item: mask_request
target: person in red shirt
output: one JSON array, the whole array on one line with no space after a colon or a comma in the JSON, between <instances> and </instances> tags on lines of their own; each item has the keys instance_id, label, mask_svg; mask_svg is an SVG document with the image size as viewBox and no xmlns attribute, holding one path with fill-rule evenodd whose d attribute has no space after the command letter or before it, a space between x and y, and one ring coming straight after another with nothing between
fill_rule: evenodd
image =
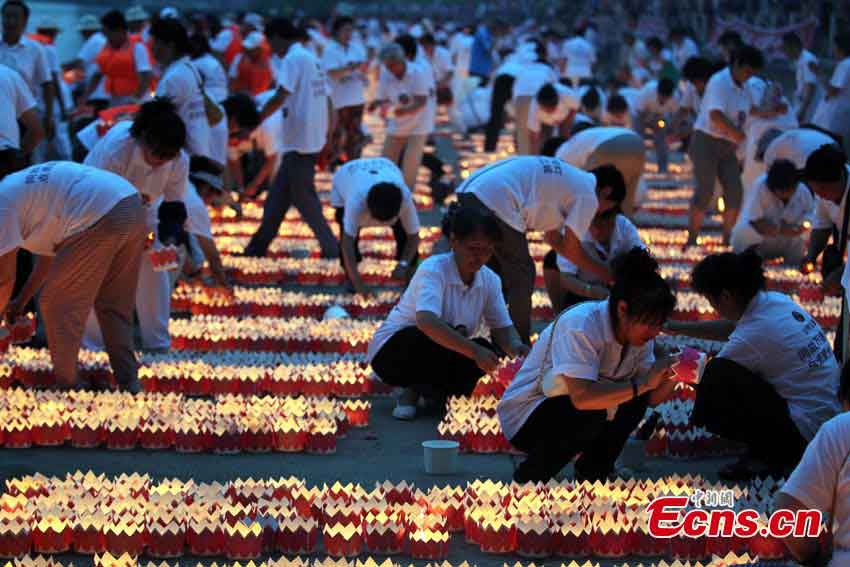
<instances>
[{"instance_id":1,"label":"person in red shirt","mask_svg":"<svg viewBox=\"0 0 850 567\"><path fill-rule=\"evenodd\" d=\"M273 77L269 58L264 52L263 48L264 38L261 32L250 32L243 42L243 52L237 55L230 66L229 75L231 92L242 92L251 96L256 96L272 87Z\"/></svg>"}]
</instances>

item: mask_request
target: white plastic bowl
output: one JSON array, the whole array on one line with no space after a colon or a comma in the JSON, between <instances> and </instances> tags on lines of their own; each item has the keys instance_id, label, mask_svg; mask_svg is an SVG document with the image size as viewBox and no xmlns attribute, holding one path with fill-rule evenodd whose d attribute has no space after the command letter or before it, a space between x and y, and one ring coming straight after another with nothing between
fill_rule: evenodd
<instances>
[{"instance_id":1,"label":"white plastic bowl","mask_svg":"<svg viewBox=\"0 0 850 567\"><path fill-rule=\"evenodd\" d=\"M457 461L459 449L459 443L455 441L445 440L430 440L422 443L424 454L424 469L427 474L440 475L454 474L457 469Z\"/></svg>"}]
</instances>

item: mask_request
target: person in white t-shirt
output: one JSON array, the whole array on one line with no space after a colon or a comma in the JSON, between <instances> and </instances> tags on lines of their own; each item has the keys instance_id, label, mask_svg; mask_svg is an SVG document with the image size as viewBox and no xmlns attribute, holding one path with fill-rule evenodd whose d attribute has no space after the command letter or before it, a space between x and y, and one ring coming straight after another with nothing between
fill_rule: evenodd
<instances>
[{"instance_id":1,"label":"person in white t-shirt","mask_svg":"<svg viewBox=\"0 0 850 567\"><path fill-rule=\"evenodd\" d=\"M365 100L364 90L367 82L364 72L368 63L368 57L364 46L353 39L353 21L350 17L342 16L335 19L332 28L332 39L328 43L322 54L322 65L329 79L331 100L336 111L337 124L329 147L335 153L344 155L344 160L352 160L360 157L365 139L362 129L362 122Z\"/></svg>"},{"instance_id":2,"label":"person in white t-shirt","mask_svg":"<svg viewBox=\"0 0 850 567\"><path fill-rule=\"evenodd\" d=\"M212 100L221 104L228 96L229 91L227 73L220 60L213 55L207 36L202 33L195 33L189 38L190 46L190 56L193 64L202 78L204 90Z\"/></svg>"},{"instance_id":3,"label":"person in white t-shirt","mask_svg":"<svg viewBox=\"0 0 850 567\"><path fill-rule=\"evenodd\" d=\"M605 110L600 125L625 128L632 128L633 124L630 100L633 101L637 92L636 89L623 88L611 93L607 98Z\"/></svg>"},{"instance_id":4,"label":"person in white t-shirt","mask_svg":"<svg viewBox=\"0 0 850 567\"><path fill-rule=\"evenodd\" d=\"M539 89L529 108L527 125L530 135L530 153L534 155L539 154L544 140L549 137L543 131L543 127L552 132L552 135L565 137L569 136L573 124L573 120L580 106L579 98L574 90L559 83L548 83Z\"/></svg>"},{"instance_id":5,"label":"person in white t-shirt","mask_svg":"<svg viewBox=\"0 0 850 567\"><path fill-rule=\"evenodd\" d=\"M795 64L795 77L794 106L796 116L799 123L804 124L810 120L823 95L817 75L819 62L816 56L808 50L804 49L799 35L793 32L787 32L782 39L782 48L784 53Z\"/></svg>"},{"instance_id":6,"label":"person in white t-shirt","mask_svg":"<svg viewBox=\"0 0 850 567\"><path fill-rule=\"evenodd\" d=\"M503 281L505 297L510 307L511 317L524 341L529 341L531 320L531 296L534 288L535 266L528 249L527 232L542 231L547 244L582 268L597 275L603 282L611 282L609 268L588 255L581 243L595 214L622 204L626 191L623 176L612 166L601 166L587 173L562 161L551 157L518 156L496 162L473 173L456 189L461 204L493 212L499 222L502 237L495 249L494 258Z\"/></svg>"},{"instance_id":7,"label":"person in white t-shirt","mask_svg":"<svg viewBox=\"0 0 850 567\"><path fill-rule=\"evenodd\" d=\"M45 136L38 112L36 102L30 91L18 73L4 65L0 64L0 150L12 149L19 150L25 155L30 154ZM19 125L19 122L26 128L22 139Z\"/></svg>"},{"instance_id":8,"label":"person in white t-shirt","mask_svg":"<svg viewBox=\"0 0 850 567\"><path fill-rule=\"evenodd\" d=\"M39 304L44 323L57 386L62 389L78 388L77 361L86 316L93 308L107 333L107 351L114 374L121 389L134 393L139 392L138 367L133 345L133 305L146 233L145 214L140 196L129 182L114 174L71 162L47 162L5 177L0 184L0 313L13 320L22 314L28 302L40 291ZM11 299L16 271L16 256L20 248L36 255L35 267L16 297Z\"/></svg>"},{"instance_id":9,"label":"person in white t-shirt","mask_svg":"<svg viewBox=\"0 0 850 567\"><path fill-rule=\"evenodd\" d=\"M354 159L341 167L334 173L330 203L336 210L335 216L340 229L341 241L341 260L349 280L358 294L371 295L370 291L361 278L357 265L360 260L359 245L359 232L361 228L371 226L391 226L395 238L397 266L392 275L393 279L407 281L418 258L419 234L420 226L415 204L409 190L406 186L401 172L395 164L385 157Z\"/></svg>"},{"instance_id":10,"label":"person in white t-shirt","mask_svg":"<svg viewBox=\"0 0 850 567\"><path fill-rule=\"evenodd\" d=\"M401 167L406 185L414 191L418 172L427 138L434 130L436 113L436 96L434 79L430 69L408 60L402 47L397 42L383 46L378 57L382 64L375 102L370 103L370 111L381 106L384 110L391 108L392 116L388 122L387 133L382 155L397 164L403 150L404 156Z\"/></svg>"},{"instance_id":11,"label":"person in white t-shirt","mask_svg":"<svg viewBox=\"0 0 850 567\"><path fill-rule=\"evenodd\" d=\"M367 357L375 373L383 382L405 388L392 415L398 419L409 420L415 417L417 402L420 396L443 398L450 395L470 396L480 376L495 370L499 362L497 347L510 356L524 356L529 348L522 343L505 306L499 276L486 266L500 237L499 224L493 216L476 208L459 206L456 202L450 208L443 222L443 229L451 246L451 252L432 256L421 264L399 302L375 334L369 346ZM496 347L483 337L485 324Z\"/></svg>"},{"instance_id":12,"label":"person in white t-shirt","mask_svg":"<svg viewBox=\"0 0 850 567\"><path fill-rule=\"evenodd\" d=\"M663 78L658 81L651 81L639 90L636 96L633 109L634 115L633 121L637 132L642 138L647 128L652 131L657 164L660 173L666 173L668 168L669 156L667 141L669 126L674 114L678 109L678 97L674 81L669 78Z\"/></svg>"},{"instance_id":13,"label":"person in white t-shirt","mask_svg":"<svg viewBox=\"0 0 850 567\"><path fill-rule=\"evenodd\" d=\"M790 536L783 540L791 556L802 564L835 567L840 567L850 561L850 514L848 507L850 483L850 470L847 463L850 457L850 367L846 364L842 371L839 394L844 412L824 423L807 447L800 462L774 497L773 506L775 510L816 510L821 512L821 527L825 521L829 531L803 537Z\"/></svg>"},{"instance_id":14,"label":"person in white t-shirt","mask_svg":"<svg viewBox=\"0 0 850 567\"><path fill-rule=\"evenodd\" d=\"M745 140L744 127L750 104L750 100L744 84L764 65L764 58L759 50L750 46L743 46L735 52L731 66L715 73L708 82L689 147L689 152L694 168L695 188L689 215L689 233L686 247L695 245L703 224L704 217L715 191L715 181L719 179L724 195L725 207L723 213L723 238L728 242L740 208L743 192L740 167L736 151Z\"/></svg>"},{"instance_id":15,"label":"person in white t-shirt","mask_svg":"<svg viewBox=\"0 0 850 567\"><path fill-rule=\"evenodd\" d=\"M572 136L566 140L555 138L547 142L543 155L553 155L575 167L588 171L603 165L614 165L624 179L626 194L622 204L622 210L628 216L632 215L639 204L639 189L645 163L645 147L641 138L631 129L612 127L598 127L582 124L576 127Z\"/></svg>"},{"instance_id":16,"label":"person in white t-shirt","mask_svg":"<svg viewBox=\"0 0 850 567\"><path fill-rule=\"evenodd\" d=\"M425 33L419 40L419 45L425 57L431 66L438 91L451 92L451 85L454 72L454 68L451 59L451 54L445 47L438 45L432 33Z\"/></svg>"},{"instance_id":17,"label":"person in white t-shirt","mask_svg":"<svg viewBox=\"0 0 850 567\"><path fill-rule=\"evenodd\" d=\"M189 168L189 159L182 150L187 136L185 127L173 104L164 99L155 99L142 106L132 121L122 121L114 125L96 144L85 160L85 164L103 169L119 175L131 183L141 195L145 206L148 231L156 234L154 248L162 247L164 236L160 230L164 224L183 224L179 217L164 219L160 213L163 203L173 203L180 208L184 200ZM141 266L136 297L136 306L139 319L143 348L153 350L167 350L171 343L168 327L172 284L168 272L157 272L146 258ZM100 350L106 341L93 313L87 322L84 343L89 350Z\"/></svg>"},{"instance_id":18,"label":"person in white t-shirt","mask_svg":"<svg viewBox=\"0 0 850 567\"><path fill-rule=\"evenodd\" d=\"M532 155L536 149L532 145L532 138L529 123L532 103L539 92L545 85L558 83L557 72L550 64L540 57L544 50L539 44L535 44L538 55L538 59L525 63L517 74L512 91L512 100L514 115L516 146L516 155Z\"/></svg>"},{"instance_id":19,"label":"person in white t-shirt","mask_svg":"<svg viewBox=\"0 0 850 567\"><path fill-rule=\"evenodd\" d=\"M593 78L593 68L596 62L596 51L593 45L588 42L578 31L573 37L565 41L562 47L562 57L565 61L564 69L562 77L569 81L573 87L578 87L582 80Z\"/></svg>"},{"instance_id":20,"label":"person in white t-shirt","mask_svg":"<svg viewBox=\"0 0 850 567\"><path fill-rule=\"evenodd\" d=\"M808 443L823 423L841 411L837 396L840 370L825 334L813 316L786 294L768 291L761 257L753 252L729 253L709 255L695 266L691 278L694 290L708 300L721 319L714 321L668 323L666 331L705 339L727 341L717 356L708 362L698 388L692 418L694 424L722 437L746 444L747 453L742 459L720 471L721 479L741 482L757 475L771 474L779 478L798 463Z\"/></svg>"},{"instance_id":21,"label":"person in white t-shirt","mask_svg":"<svg viewBox=\"0 0 850 567\"><path fill-rule=\"evenodd\" d=\"M838 62L826 88L825 97L820 103L812 120L814 124L833 133L841 139L846 152L850 147L850 32L838 33L834 40L833 50L835 58Z\"/></svg>"},{"instance_id":22,"label":"person in white t-shirt","mask_svg":"<svg viewBox=\"0 0 850 567\"><path fill-rule=\"evenodd\" d=\"M606 299L610 292L609 288L600 282L596 276L578 269L576 265L552 250L544 258L543 264L545 285L554 312L558 313L564 309L577 303L593 299ZM616 208L595 215L587 234L582 243L586 250L600 262L610 265L611 260L635 247L645 247L635 225Z\"/></svg>"},{"instance_id":23,"label":"person in white t-shirt","mask_svg":"<svg viewBox=\"0 0 850 567\"><path fill-rule=\"evenodd\" d=\"M338 243L325 218L314 184L315 168L318 156L329 140L333 106L328 93L327 78L318 59L299 42L300 32L287 18L275 18L266 24L265 35L274 53L282 59L277 79L278 85L274 95L267 101L259 116L263 120L281 110L283 118L282 144L283 159L277 176L267 196L261 225L245 249L245 255L260 257L265 255L290 207L294 205L317 238L324 258L339 258Z\"/></svg>"},{"instance_id":24,"label":"person in white t-shirt","mask_svg":"<svg viewBox=\"0 0 850 567\"><path fill-rule=\"evenodd\" d=\"M71 64L83 70L83 84L85 85L97 70L96 59L98 55L107 43L106 37L100 31L100 22L94 15L84 15L80 20L77 28L83 39L83 43L76 57ZM104 84L102 80L89 97L90 103L101 102L105 103L108 97L104 89Z\"/></svg>"},{"instance_id":25,"label":"person in white t-shirt","mask_svg":"<svg viewBox=\"0 0 850 567\"><path fill-rule=\"evenodd\" d=\"M790 160L800 170L805 169L808 157L816 150L823 146L830 145L837 145L836 139L827 133L811 128L796 128L781 133L768 143L763 155L763 162L768 167L777 160L782 159Z\"/></svg>"},{"instance_id":26,"label":"person in white t-shirt","mask_svg":"<svg viewBox=\"0 0 850 567\"><path fill-rule=\"evenodd\" d=\"M699 56L699 49L693 39L687 35L685 29L680 27L672 29L669 36L672 53L672 61L678 70L682 70L688 59Z\"/></svg>"},{"instance_id":27,"label":"person in white t-shirt","mask_svg":"<svg viewBox=\"0 0 850 567\"><path fill-rule=\"evenodd\" d=\"M674 310L676 299L669 286L658 273L658 264L644 248L635 248L614 260L615 282L608 300L585 302L564 311L542 332L496 408L503 432L513 446L527 454L527 458L516 468L513 479L519 483L549 481L580 452L581 456L575 463L576 478L589 481L604 480L613 472L615 463L630 435L644 416L648 406L660 403L673 391L671 359L654 359L654 342L664 322Z\"/></svg>"},{"instance_id":28,"label":"person in white t-shirt","mask_svg":"<svg viewBox=\"0 0 850 567\"><path fill-rule=\"evenodd\" d=\"M767 172L755 180L748 200L743 207L737 223L732 233L731 244L734 251L739 253L752 248L764 259L783 258L786 264L798 266L806 253L804 238L805 226L814 209L814 199L809 189L799 182L799 174L795 164L788 160L777 160L771 164Z\"/></svg>"},{"instance_id":29,"label":"person in white t-shirt","mask_svg":"<svg viewBox=\"0 0 850 567\"><path fill-rule=\"evenodd\" d=\"M228 116L230 135L228 149L228 167L230 178L238 188L243 188L241 192L245 198L252 199L269 187L279 171L283 150L280 134L283 127L281 113L273 113L260 124L260 110L276 91L268 91L253 99L243 93L232 95L222 102ZM257 170L257 161L263 161Z\"/></svg>"}]
</instances>

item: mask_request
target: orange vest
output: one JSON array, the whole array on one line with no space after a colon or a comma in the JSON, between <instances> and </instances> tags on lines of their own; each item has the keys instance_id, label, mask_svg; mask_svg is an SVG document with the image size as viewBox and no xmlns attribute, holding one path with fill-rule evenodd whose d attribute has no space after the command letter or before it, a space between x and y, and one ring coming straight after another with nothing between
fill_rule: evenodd
<instances>
[{"instance_id":1,"label":"orange vest","mask_svg":"<svg viewBox=\"0 0 850 567\"><path fill-rule=\"evenodd\" d=\"M105 78L105 89L111 96L129 96L134 95L140 86L140 82L133 55L135 46L141 39L129 37L126 45L119 49L114 49L108 43L97 56L96 62Z\"/></svg>"},{"instance_id":2,"label":"orange vest","mask_svg":"<svg viewBox=\"0 0 850 567\"><path fill-rule=\"evenodd\" d=\"M53 45L54 42L52 38L48 36L36 33L27 33L26 37L43 45Z\"/></svg>"},{"instance_id":3,"label":"orange vest","mask_svg":"<svg viewBox=\"0 0 850 567\"><path fill-rule=\"evenodd\" d=\"M240 30L238 26L235 25L230 27L232 34L232 38L230 43L224 51L223 56L228 67L229 67L232 62L238 54L242 52L242 40Z\"/></svg>"},{"instance_id":4,"label":"orange vest","mask_svg":"<svg viewBox=\"0 0 850 567\"><path fill-rule=\"evenodd\" d=\"M238 65L237 72L237 76L234 82L234 90L248 93L253 97L269 89L272 83L272 75L268 58L261 56L258 62L253 61L243 53Z\"/></svg>"},{"instance_id":5,"label":"orange vest","mask_svg":"<svg viewBox=\"0 0 850 567\"><path fill-rule=\"evenodd\" d=\"M103 137L116 123L126 120L132 120L140 108L140 105L134 104L124 105L108 108L98 113L98 120L97 129L99 137Z\"/></svg>"}]
</instances>

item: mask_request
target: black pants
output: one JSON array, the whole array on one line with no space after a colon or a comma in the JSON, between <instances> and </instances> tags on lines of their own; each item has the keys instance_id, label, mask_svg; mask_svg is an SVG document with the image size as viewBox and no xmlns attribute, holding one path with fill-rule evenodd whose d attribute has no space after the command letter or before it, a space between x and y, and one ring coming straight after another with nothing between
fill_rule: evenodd
<instances>
[{"instance_id":1,"label":"black pants","mask_svg":"<svg viewBox=\"0 0 850 567\"><path fill-rule=\"evenodd\" d=\"M472 393L479 379L484 373L473 360L436 343L416 327L406 327L393 335L381 348L372 361L372 368L382 381L395 386L412 388L421 394L429 397L468 396ZM478 337L475 342L492 350L497 350L486 340Z\"/></svg>"},{"instance_id":2,"label":"black pants","mask_svg":"<svg viewBox=\"0 0 850 567\"><path fill-rule=\"evenodd\" d=\"M515 471L514 480L520 483L531 482L546 482L554 477L580 452L580 457L575 464L576 477L585 480L603 480L613 471L615 463L630 435L645 414L648 403L648 393L619 406L614 420L606 421L606 411L584 411L576 409L569 396L550 397L537 407L522 427L510 441L513 446L527 453L527 458Z\"/></svg>"},{"instance_id":3,"label":"black pants","mask_svg":"<svg viewBox=\"0 0 850 567\"><path fill-rule=\"evenodd\" d=\"M266 198L261 225L244 251L247 256L265 257L268 247L277 235L280 226L290 207L294 205L303 219L308 225L318 240L324 257L338 257L338 244L323 215L321 203L315 189L314 182L317 154L302 154L291 150L283 156L280 168Z\"/></svg>"},{"instance_id":4,"label":"black pants","mask_svg":"<svg viewBox=\"0 0 850 567\"><path fill-rule=\"evenodd\" d=\"M807 444L790 417L786 400L777 394L773 387L741 365L725 358L714 358L708 364L697 390L697 396L692 417L694 424L705 428L714 434L746 444L751 455L778 469L795 465L799 462Z\"/></svg>"},{"instance_id":5,"label":"black pants","mask_svg":"<svg viewBox=\"0 0 850 567\"><path fill-rule=\"evenodd\" d=\"M404 249L407 243L408 236L399 219L391 226L396 245L396 251L395 258L397 261L402 258ZM340 235L344 234L343 223L345 207L337 207L335 210L335 219L338 225L340 231ZM359 249L359 234L355 238L355 247L356 261L359 262L362 260L362 255ZM419 259L418 251L411 264L415 264ZM340 264L344 266L343 258L340 253Z\"/></svg>"},{"instance_id":6,"label":"black pants","mask_svg":"<svg viewBox=\"0 0 850 567\"><path fill-rule=\"evenodd\" d=\"M495 78L492 91L490 110L490 118L485 130L485 141L484 152L492 152L496 149L499 136L503 128L505 121L505 106L511 98L514 81L514 77L506 74L501 74Z\"/></svg>"}]
</instances>

